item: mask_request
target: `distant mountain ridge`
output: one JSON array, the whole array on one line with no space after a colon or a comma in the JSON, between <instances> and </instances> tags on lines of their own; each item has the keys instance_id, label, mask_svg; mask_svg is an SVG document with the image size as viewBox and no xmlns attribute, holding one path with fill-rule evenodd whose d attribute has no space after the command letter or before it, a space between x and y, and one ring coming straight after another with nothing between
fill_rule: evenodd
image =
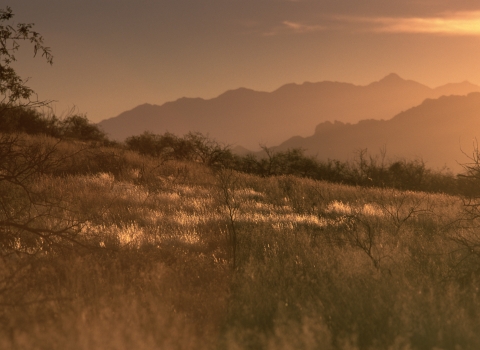
<instances>
[{"instance_id":1,"label":"distant mountain ridge","mask_svg":"<svg viewBox=\"0 0 480 350\"><path fill-rule=\"evenodd\" d=\"M379 81L363 86L346 83L325 81L317 83L287 84L272 92L260 92L245 88L228 91L213 99L183 98L160 105L144 104L122 113L116 117L104 120L99 124L110 137L118 140L147 131L160 134L168 131L181 136L190 131L199 131L221 142L254 150L261 144L269 146L277 145L295 135L310 136L316 125L322 122L336 120L346 123L354 123L364 119L388 119L405 110L419 104L427 98L437 98L443 95L463 95L475 91L480 91L480 87L468 82L449 84L434 89L411 80L405 80L395 74L390 74Z\"/></svg>"},{"instance_id":2,"label":"distant mountain ridge","mask_svg":"<svg viewBox=\"0 0 480 350\"><path fill-rule=\"evenodd\" d=\"M418 106L412 108L400 113L390 120L363 120L355 124L345 123L338 121L321 123L316 127L314 135L307 137L295 136L272 149L279 151L286 150L290 148L303 148L307 154L314 155L321 160L331 159L348 160L353 158L355 151L366 149L373 155L378 155L380 150L385 147L387 158L423 159L429 168L440 169L446 166L454 172L461 172L461 165L469 161L466 155L472 155L473 145L476 139L480 137L480 93L476 92L463 96L443 96L437 99L428 99Z\"/></svg>"}]
</instances>

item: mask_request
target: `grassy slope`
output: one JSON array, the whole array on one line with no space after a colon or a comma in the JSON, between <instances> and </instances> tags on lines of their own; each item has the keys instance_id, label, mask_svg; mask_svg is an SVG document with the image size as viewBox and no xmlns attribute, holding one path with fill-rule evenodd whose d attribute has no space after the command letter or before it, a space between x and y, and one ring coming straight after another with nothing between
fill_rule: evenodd
<instances>
[{"instance_id":1,"label":"grassy slope","mask_svg":"<svg viewBox=\"0 0 480 350\"><path fill-rule=\"evenodd\" d=\"M349 187L293 177L260 178L226 171L216 173L198 164L171 162L158 164L152 159L113 149L94 149L82 152L62 164L63 168L39 178L35 185L61 198L73 214L86 219L81 233L93 248L53 249L30 256L18 254L4 257L0 265L0 348L5 349L225 349L248 348L285 349L395 349L414 348L474 349L480 346L478 331L480 303L476 273L480 260L463 245L475 240L476 231L457 222L464 214L460 198L443 195ZM233 253L228 239L234 230L237 234L236 267L232 269ZM82 145L59 145L61 152L71 153Z\"/></svg>"}]
</instances>

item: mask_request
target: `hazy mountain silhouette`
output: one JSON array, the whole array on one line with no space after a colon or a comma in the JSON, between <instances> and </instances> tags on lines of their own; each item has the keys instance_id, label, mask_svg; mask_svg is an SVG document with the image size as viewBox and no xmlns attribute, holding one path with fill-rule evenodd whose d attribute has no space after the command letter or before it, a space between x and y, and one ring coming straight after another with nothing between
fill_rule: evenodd
<instances>
[{"instance_id":1,"label":"hazy mountain silhouette","mask_svg":"<svg viewBox=\"0 0 480 350\"><path fill-rule=\"evenodd\" d=\"M99 122L100 126L113 138L119 140L148 131L160 134L168 131L181 136L190 131L199 131L219 141L252 149L258 149L259 144L276 145L294 135L308 136L319 122L333 120L352 123L364 119L387 119L406 109L419 104L427 98L436 98L442 95L462 95L472 91L480 91L480 87L467 82L447 85L434 89L410 80L405 80L393 73L380 80L365 86L357 86L349 83L329 82L294 84L287 84L272 92L259 92L244 88L228 91L215 98L207 100L199 98L182 98L172 102L168 102L160 106L147 104L141 105L116 117Z\"/></svg>"},{"instance_id":2,"label":"hazy mountain silhouette","mask_svg":"<svg viewBox=\"0 0 480 350\"><path fill-rule=\"evenodd\" d=\"M418 106L403 112L388 120L364 120L354 124L339 122L323 122L316 127L314 135L307 137L293 137L272 149L279 150L285 150L291 148L302 148L306 150L306 154L315 155L322 160L331 159L352 160L355 152L361 149L368 149L370 155L379 155L381 148L386 147L387 158L394 159L398 157L409 159L422 158L426 163L427 167L438 169L446 166L457 173L462 169L459 164L469 161L462 151L471 156L475 139L480 137L480 93L475 92L464 96L444 96L437 99L428 99Z\"/></svg>"}]
</instances>

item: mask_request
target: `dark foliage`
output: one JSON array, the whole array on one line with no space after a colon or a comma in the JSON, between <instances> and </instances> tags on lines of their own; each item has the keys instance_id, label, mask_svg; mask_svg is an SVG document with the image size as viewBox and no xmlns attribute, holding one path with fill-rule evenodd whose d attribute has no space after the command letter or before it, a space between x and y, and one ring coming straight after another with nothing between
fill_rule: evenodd
<instances>
[{"instance_id":1,"label":"dark foliage","mask_svg":"<svg viewBox=\"0 0 480 350\"><path fill-rule=\"evenodd\" d=\"M128 149L139 152L141 154L160 158L163 161L174 159L179 160L197 161L215 167L224 167L229 166L233 163L234 157L229 148L217 142L200 133L194 133L190 132L183 137L178 137L170 133L159 135L148 132L144 132L143 134L127 138L125 142Z\"/></svg>"},{"instance_id":2,"label":"dark foliage","mask_svg":"<svg viewBox=\"0 0 480 350\"><path fill-rule=\"evenodd\" d=\"M21 107L36 107L48 105L48 101L39 101L31 88L26 85L28 79L22 79L12 67L12 63L16 61L16 54L20 47L19 42L27 42L33 45L33 51L35 56L39 51L49 64L53 64L53 56L50 51L50 48L44 45L43 38L39 33L33 30L33 24L29 23L25 23L9 24L14 15L10 7L4 9L0 9L0 117L6 111L12 108Z\"/></svg>"},{"instance_id":3,"label":"dark foliage","mask_svg":"<svg viewBox=\"0 0 480 350\"><path fill-rule=\"evenodd\" d=\"M63 118L59 118L54 115L45 114L35 109L23 107L7 108L2 114L0 120L0 130L5 133L24 133L32 135L37 135L41 134L57 138L65 138L83 141L92 141L108 143L108 140L104 132L100 130L97 125L90 123L86 116L76 114Z\"/></svg>"},{"instance_id":4,"label":"dark foliage","mask_svg":"<svg viewBox=\"0 0 480 350\"><path fill-rule=\"evenodd\" d=\"M427 169L423 161L417 160L400 160L389 163L381 161L374 157L367 157L366 151L359 152L356 161L352 163L335 160L321 161L306 155L302 149L293 149L282 152L276 152L264 147L265 156L261 157L251 154L241 157L236 157L236 162L232 165L236 170L262 176L291 175L338 183L367 187L382 187L416 191L439 192L453 194L464 194L470 187L467 182L446 172L440 172Z\"/></svg>"},{"instance_id":5,"label":"dark foliage","mask_svg":"<svg viewBox=\"0 0 480 350\"><path fill-rule=\"evenodd\" d=\"M59 126L59 131L63 137L75 139L83 141L104 141L107 139L105 133L99 129L97 125L90 123L86 116L72 115L60 121Z\"/></svg>"},{"instance_id":6,"label":"dark foliage","mask_svg":"<svg viewBox=\"0 0 480 350\"><path fill-rule=\"evenodd\" d=\"M428 169L422 160L398 160L387 162L384 157L369 156L365 150L359 151L354 162L343 162L336 160L320 161L314 157L306 156L302 149L292 149L277 152L263 146L264 155L250 154L242 156L235 155L227 146L222 145L200 133L189 133L182 138L168 132L162 135L146 132L140 135L129 137L125 142L127 149L158 158L162 161L173 160L183 160L200 162L215 168L227 168L264 177L285 175L289 175L357 186L370 187L394 188L402 190L420 191L453 194L467 194L472 192L472 177L457 177L450 173Z\"/></svg>"},{"instance_id":7,"label":"dark foliage","mask_svg":"<svg viewBox=\"0 0 480 350\"><path fill-rule=\"evenodd\" d=\"M0 131L7 133L25 133L33 135L36 134L44 134L49 136L58 137L61 135L59 121L55 116L46 116L37 110L17 107L18 108L11 108L3 112L0 121Z\"/></svg>"}]
</instances>

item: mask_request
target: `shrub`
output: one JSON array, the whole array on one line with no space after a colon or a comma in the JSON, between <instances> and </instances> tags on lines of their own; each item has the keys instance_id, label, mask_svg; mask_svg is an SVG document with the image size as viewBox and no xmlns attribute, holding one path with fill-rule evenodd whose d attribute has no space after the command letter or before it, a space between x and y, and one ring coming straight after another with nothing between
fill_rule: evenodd
<instances>
[{"instance_id":1,"label":"shrub","mask_svg":"<svg viewBox=\"0 0 480 350\"><path fill-rule=\"evenodd\" d=\"M209 166L216 167L220 166L225 167L229 166L234 162L234 157L228 147L224 146L202 134L190 132L182 138L169 133L161 135L154 134L150 132L146 132L137 136L132 136L126 139L125 143L128 149L136 151L141 154L159 158L164 161L170 159L194 161L203 163Z\"/></svg>"},{"instance_id":2,"label":"shrub","mask_svg":"<svg viewBox=\"0 0 480 350\"><path fill-rule=\"evenodd\" d=\"M34 109L17 107L18 108L10 108L4 111L0 120L0 130L5 133L17 133L38 134L42 134L55 137L61 137L60 123L59 119L53 115L47 116Z\"/></svg>"},{"instance_id":3,"label":"shrub","mask_svg":"<svg viewBox=\"0 0 480 350\"><path fill-rule=\"evenodd\" d=\"M73 115L67 117L60 122L59 128L61 132L62 137L75 139L83 141L100 141L98 142L106 141L106 136L104 132L100 130L98 126L89 122L88 118L85 116L77 115Z\"/></svg>"}]
</instances>

